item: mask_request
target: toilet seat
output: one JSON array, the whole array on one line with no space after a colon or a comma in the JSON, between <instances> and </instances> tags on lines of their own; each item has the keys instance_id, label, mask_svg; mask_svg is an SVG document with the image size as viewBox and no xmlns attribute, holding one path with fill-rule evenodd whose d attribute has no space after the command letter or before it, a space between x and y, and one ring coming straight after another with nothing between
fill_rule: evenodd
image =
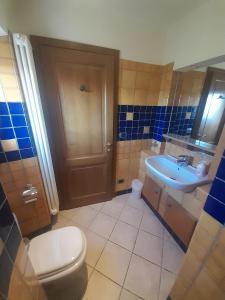
<instances>
[{"instance_id":1,"label":"toilet seat","mask_svg":"<svg viewBox=\"0 0 225 300\"><path fill-rule=\"evenodd\" d=\"M87 245L86 244L86 239L82 231L78 228L74 226L69 226L63 228L57 229L43 234L32 239L29 246L28 252L35 271L40 281L45 282L51 281L58 278L65 276L65 275L75 271L77 269L83 264L86 254Z\"/></svg>"}]
</instances>

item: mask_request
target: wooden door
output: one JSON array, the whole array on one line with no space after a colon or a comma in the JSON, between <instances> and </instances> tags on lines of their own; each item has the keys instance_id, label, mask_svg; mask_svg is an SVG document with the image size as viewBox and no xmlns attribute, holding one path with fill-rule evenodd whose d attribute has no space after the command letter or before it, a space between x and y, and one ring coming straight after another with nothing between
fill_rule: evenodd
<instances>
[{"instance_id":1,"label":"wooden door","mask_svg":"<svg viewBox=\"0 0 225 300\"><path fill-rule=\"evenodd\" d=\"M94 203L111 199L113 194L114 186L114 135L115 102L117 95L118 51L75 43L32 36L31 38L44 112L59 195L61 208L71 208Z\"/></svg>"}]
</instances>

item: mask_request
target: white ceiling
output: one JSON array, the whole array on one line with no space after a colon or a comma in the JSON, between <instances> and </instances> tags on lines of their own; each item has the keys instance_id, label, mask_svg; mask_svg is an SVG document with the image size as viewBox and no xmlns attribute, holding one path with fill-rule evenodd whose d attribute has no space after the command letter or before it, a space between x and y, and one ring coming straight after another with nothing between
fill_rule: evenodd
<instances>
[{"instance_id":1,"label":"white ceiling","mask_svg":"<svg viewBox=\"0 0 225 300\"><path fill-rule=\"evenodd\" d=\"M190 14L200 6L214 0L7 0L8 5L10 8L8 12L8 26L11 31L45 36L86 43L118 49L121 50L121 56L124 58L146 62L162 63L163 59L163 47L165 47L165 42L168 29L174 24L175 27L179 19ZM0 5L4 0L0 0Z\"/></svg>"}]
</instances>

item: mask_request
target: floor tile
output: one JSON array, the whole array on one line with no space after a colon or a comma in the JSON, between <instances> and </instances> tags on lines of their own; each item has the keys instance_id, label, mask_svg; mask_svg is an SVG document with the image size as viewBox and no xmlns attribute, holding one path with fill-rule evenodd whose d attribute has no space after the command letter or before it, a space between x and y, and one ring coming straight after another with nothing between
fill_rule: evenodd
<instances>
[{"instance_id":1,"label":"floor tile","mask_svg":"<svg viewBox=\"0 0 225 300\"><path fill-rule=\"evenodd\" d=\"M137 229L130 225L123 222L118 221L110 237L110 240L123 247L131 251L133 250L137 235L138 231Z\"/></svg>"},{"instance_id":2,"label":"floor tile","mask_svg":"<svg viewBox=\"0 0 225 300\"><path fill-rule=\"evenodd\" d=\"M176 279L176 275L166 270L162 269L161 274L160 292L159 296L159 300L167 300L169 294Z\"/></svg>"},{"instance_id":3,"label":"floor tile","mask_svg":"<svg viewBox=\"0 0 225 300\"><path fill-rule=\"evenodd\" d=\"M165 229L164 232L164 241L168 241L172 243L175 243L177 246L177 243L171 234Z\"/></svg>"},{"instance_id":4,"label":"floor tile","mask_svg":"<svg viewBox=\"0 0 225 300\"><path fill-rule=\"evenodd\" d=\"M66 218L60 213L59 213L57 217L57 222L53 225L52 226L52 230L68 226L77 226L77 225L73 220Z\"/></svg>"},{"instance_id":5,"label":"floor tile","mask_svg":"<svg viewBox=\"0 0 225 300\"><path fill-rule=\"evenodd\" d=\"M94 268L86 264L88 276L88 280L89 279L91 275L94 270Z\"/></svg>"},{"instance_id":6,"label":"floor tile","mask_svg":"<svg viewBox=\"0 0 225 300\"><path fill-rule=\"evenodd\" d=\"M102 207L103 207L106 202L101 202L99 203L94 204L90 205L89 206L89 207L98 211L100 211Z\"/></svg>"},{"instance_id":7,"label":"floor tile","mask_svg":"<svg viewBox=\"0 0 225 300\"><path fill-rule=\"evenodd\" d=\"M96 217L91 224L89 229L98 234L108 239L116 223L116 219L113 218L100 212Z\"/></svg>"},{"instance_id":8,"label":"floor tile","mask_svg":"<svg viewBox=\"0 0 225 300\"><path fill-rule=\"evenodd\" d=\"M124 289L123 288L120 296L120 300L141 300L141 298Z\"/></svg>"},{"instance_id":9,"label":"floor tile","mask_svg":"<svg viewBox=\"0 0 225 300\"><path fill-rule=\"evenodd\" d=\"M164 240L163 253L162 267L174 273L178 273L181 266L182 260L184 256L184 253L179 246L174 243L169 242Z\"/></svg>"},{"instance_id":10,"label":"floor tile","mask_svg":"<svg viewBox=\"0 0 225 300\"><path fill-rule=\"evenodd\" d=\"M119 218L120 215L124 206L124 204L116 201L111 200L113 201L110 201L106 202L101 210L104 213L115 218Z\"/></svg>"},{"instance_id":11,"label":"floor tile","mask_svg":"<svg viewBox=\"0 0 225 300\"><path fill-rule=\"evenodd\" d=\"M121 287L98 272L94 271L88 283L87 289L84 296L83 295L83 300L118 300L121 289Z\"/></svg>"},{"instance_id":12,"label":"floor tile","mask_svg":"<svg viewBox=\"0 0 225 300\"><path fill-rule=\"evenodd\" d=\"M122 211L122 212L120 216L120 220L137 228L139 228L141 221L143 213L140 210L136 210L138 209L126 205Z\"/></svg>"},{"instance_id":13,"label":"floor tile","mask_svg":"<svg viewBox=\"0 0 225 300\"><path fill-rule=\"evenodd\" d=\"M129 264L131 256L131 252L111 242L108 242L95 268L99 271L104 275L121 285L123 284L125 277Z\"/></svg>"},{"instance_id":14,"label":"floor tile","mask_svg":"<svg viewBox=\"0 0 225 300\"><path fill-rule=\"evenodd\" d=\"M119 203L122 203L124 206L126 204L129 197L130 193L126 193L128 194L123 194L115 197L114 196L113 201L115 201Z\"/></svg>"},{"instance_id":15,"label":"floor tile","mask_svg":"<svg viewBox=\"0 0 225 300\"><path fill-rule=\"evenodd\" d=\"M87 264L93 267L95 266L101 254L106 243L106 240L98 235L88 230L86 230L84 231L87 241L87 253L86 260Z\"/></svg>"},{"instance_id":16,"label":"floor tile","mask_svg":"<svg viewBox=\"0 0 225 300\"><path fill-rule=\"evenodd\" d=\"M60 215L68 219L71 219L75 216L76 212L80 209L78 208L75 208L67 210L62 210L59 212L59 216Z\"/></svg>"},{"instance_id":17,"label":"floor tile","mask_svg":"<svg viewBox=\"0 0 225 300\"><path fill-rule=\"evenodd\" d=\"M95 217L97 215L97 211L87 206L85 206L77 209L77 210L72 218L75 222L85 227L88 227Z\"/></svg>"},{"instance_id":18,"label":"floor tile","mask_svg":"<svg viewBox=\"0 0 225 300\"><path fill-rule=\"evenodd\" d=\"M145 210L140 227L140 229L153 234L160 237L163 237L164 227L155 215L153 215L151 211Z\"/></svg>"},{"instance_id":19,"label":"floor tile","mask_svg":"<svg viewBox=\"0 0 225 300\"><path fill-rule=\"evenodd\" d=\"M144 259L133 254L131 261L128 271L125 282L124 287L137 295L147 300L157 300L158 298L160 279L160 274L161 268Z\"/></svg>"},{"instance_id":20,"label":"floor tile","mask_svg":"<svg viewBox=\"0 0 225 300\"><path fill-rule=\"evenodd\" d=\"M143 199L134 198L130 195L126 203L126 205L130 206L137 209L141 211L143 211L147 208L148 208L146 204Z\"/></svg>"},{"instance_id":21,"label":"floor tile","mask_svg":"<svg viewBox=\"0 0 225 300\"><path fill-rule=\"evenodd\" d=\"M136 254L156 264L161 265L162 259L162 255L163 241L162 239L158 237L143 231L140 231L138 234L137 240L135 245L134 252Z\"/></svg>"}]
</instances>

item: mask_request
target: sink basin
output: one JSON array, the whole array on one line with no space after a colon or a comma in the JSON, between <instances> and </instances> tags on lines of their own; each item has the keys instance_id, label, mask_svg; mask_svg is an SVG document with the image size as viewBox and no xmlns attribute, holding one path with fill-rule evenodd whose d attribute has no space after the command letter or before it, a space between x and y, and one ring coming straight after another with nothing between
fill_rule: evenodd
<instances>
[{"instance_id":1,"label":"sink basin","mask_svg":"<svg viewBox=\"0 0 225 300\"><path fill-rule=\"evenodd\" d=\"M190 166L179 166L177 163L176 158L168 155L155 155L157 156L152 156L145 159L145 163L147 167L147 171L155 176L167 185L177 190L180 190L184 192L190 192L194 190L198 186L206 184L210 182L208 176L201 177L197 175L194 167Z\"/></svg>"}]
</instances>

